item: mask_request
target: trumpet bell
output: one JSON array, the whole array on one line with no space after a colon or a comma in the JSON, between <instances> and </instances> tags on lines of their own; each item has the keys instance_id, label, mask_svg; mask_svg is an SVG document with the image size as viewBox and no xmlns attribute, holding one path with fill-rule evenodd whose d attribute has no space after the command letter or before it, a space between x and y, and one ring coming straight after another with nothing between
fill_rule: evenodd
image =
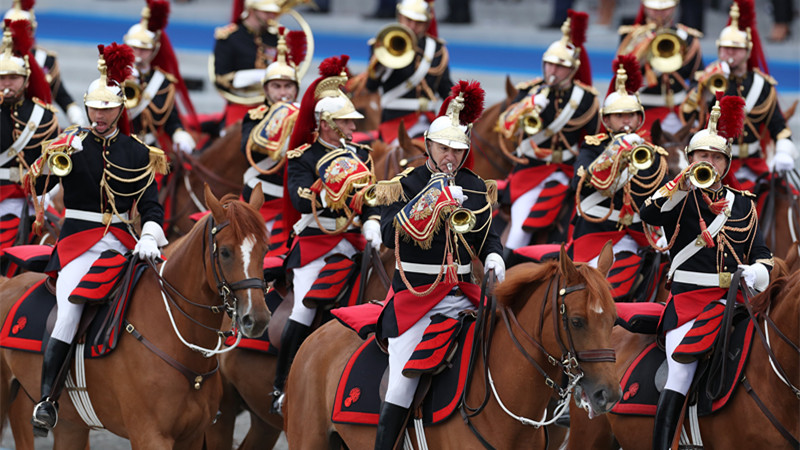
<instances>
[{"instance_id":1,"label":"trumpet bell","mask_svg":"<svg viewBox=\"0 0 800 450\"><path fill-rule=\"evenodd\" d=\"M121 85L125 98L124 104L126 109L131 109L137 107L140 101L141 101L142 91L141 85L133 79L125 79Z\"/></svg>"},{"instance_id":2,"label":"trumpet bell","mask_svg":"<svg viewBox=\"0 0 800 450\"><path fill-rule=\"evenodd\" d=\"M537 134L541 131L543 126L542 121L539 115L535 111L531 113L521 116L519 120L522 127L525 133L530 136Z\"/></svg>"},{"instance_id":3,"label":"trumpet bell","mask_svg":"<svg viewBox=\"0 0 800 450\"><path fill-rule=\"evenodd\" d=\"M647 145L639 145L631 150L630 157L631 165L638 170L646 170L650 168L654 162L655 154L652 147Z\"/></svg>"},{"instance_id":4,"label":"trumpet bell","mask_svg":"<svg viewBox=\"0 0 800 450\"><path fill-rule=\"evenodd\" d=\"M373 45L373 51L379 63L388 68L397 69L405 67L411 64L415 57L415 48L417 44L417 39L412 30L401 24L390 24L381 29L378 34Z\"/></svg>"},{"instance_id":5,"label":"trumpet bell","mask_svg":"<svg viewBox=\"0 0 800 450\"><path fill-rule=\"evenodd\" d=\"M699 161L689 172L688 177L690 182L698 188L709 188L717 181L718 175L711 164L705 161Z\"/></svg>"},{"instance_id":6,"label":"trumpet bell","mask_svg":"<svg viewBox=\"0 0 800 450\"><path fill-rule=\"evenodd\" d=\"M683 58L682 53L685 43L674 31L660 31L653 39L650 45L650 64L652 68L662 73L666 73L675 72L683 66Z\"/></svg>"},{"instance_id":7,"label":"trumpet bell","mask_svg":"<svg viewBox=\"0 0 800 450\"><path fill-rule=\"evenodd\" d=\"M449 227L455 232L461 234L471 232L476 223L476 216L471 210L462 207L453 211L449 217Z\"/></svg>"},{"instance_id":8,"label":"trumpet bell","mask_svg":"<svg viewBox=\"0 0 800 450\"><path fill-rule=\"evenodd\" d=\"M714 74L708 79L707 83L707 87L710 92L715 95L718 92L726 92L728 88L728 79L724 75L720 74Z\"/></svg>"},{"instance_id":9,"label":"trumpet bell","mask_svg":"<svg viewBox=\"0 0 800 450\"><path fill-rule=\"evenodd\" d=\"M48 156L47 161L51 171L55 176L62 177L68 175L72 169L72 162L70 156L63 152L53 152Z\"/></svg>"}]
</instances>

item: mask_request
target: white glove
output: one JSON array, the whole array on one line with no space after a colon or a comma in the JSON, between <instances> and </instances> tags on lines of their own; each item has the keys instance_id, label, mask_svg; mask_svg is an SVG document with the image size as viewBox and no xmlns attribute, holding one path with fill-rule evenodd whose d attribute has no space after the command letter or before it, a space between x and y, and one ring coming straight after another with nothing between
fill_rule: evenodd
<instances>
[{"instance_id":1,"label":"white glove","mask_svg":"<svg viewBox=\"0 0 800 450\"><path fill-rule=\"evenodd\" d=\"M238 89L260 84L265 74L265 69L248 69L246 70L240 70L236 72L232 81L232 87Z\"/></svg>"},{"instance_id":2,"label":"white glove","mask_svg":"<svg viewBox=\"0 0 800 450\"><path fill-rule=\"evenodd\" d=\"M742 276L746 284L751 288L761 293L769 285L769 273L764 264L756 263L752 265L739 265L738 267L743 269Z\"/></svg>"},{"instance_id":3,"label":"white glove","mask_svg":"<svg viewBox=\"0 0 800 450\"><path fill-rule=\"evenodd\" d=\"M328 205L326 199L327 190L323 188L319 194L318 197L323 208L327 208Z\"/></svg>"},{"instance_id":4,"label":"white glove","mask_svg":"<svg viewBox=\"0 0 800 450\"><path fill-rule=\"evenodd\" d=\"M490 253L486 258L484 264L484 273L487 273L489 270L494 269L495 275L498 281L501 282L504 280L505 274L505 263L501 255L494 253Z\"/></svg>"},{"instance_id":5,"label":"white glove","mask_svg":"<svg viewBox=\"0 0 800 450\"><path fill-rule=\"evenodd\" d=\"M540 111L546 108L549 103L549 98L543 93L537 93L533 98L533 104L537 107L538 107Z\"/></svg>"},{"instance_id":6,"label":"white glove","mask_svg":"<svg viewBox=\"0 0 800 450\"><path fill-rule=\"evenodd\" d=\"M666 237L665 235L661 235L657 241L656 244L658 247L663 248L667 246L669 242Z\"/></svg>"},{"instance_id":7,"label":"white glove","mask_svg":"<svg viewBox=\"0 0 800 450\"><path fill-rule=\"evenodd\" d=\"M382 243L382 236L380 230L380 223L374 219L370 219L365 222L362 227L362 233L364 237L368 242L375 250L379 250Z\"/></svg>"},{"instance_id":8,"label":"white glove","mask_svg":"<svg viewBox=\"0 0 800 450\"><path fill-rule=\"evenodd\" d=\"M174 150L184 152L182 153L188 154L192 153L196 145L195 141L189 133L182 129L178 129L172 134L173 148Z\"/></svg>"},{"instance_id":9,"label":"white glove","mask_svg":"<svg viewBox=\"0 0 800 450\"><path fill-rule=\"evenodd\" d=\"M459 204L463 204L463 203L466 198L466 196L464 195L462 187L458 186L448 186L448 188L452 196Z\"/></svg>"},{"instance_id":10,"label":"white glove","mask_svg":"<svg viewBox=\"0 0 800 450\"><path fill-rule=\"evenodd\" d=\"M730 67L730 65L725 61L721 61L719 64L720 69L725 78L729 78L731 72Z\"/></svg>"},{"instance_id":11,"label":"white glove","mask_svg":"<svg viewBox=\"0 0 800 450\"><path fill-rule=\"evenodd\" d=\"M156 223L148 220L142 227L142 235L135 247L133 253L134 255L138 255L140 259L151 259L159 257L161 254L158 246L163 246L168 243L161 227Z\"/></svg>"},{"instance_id":12,"label":"white glove","mask_svg":"<svg viewBox=\"0 0 800 450\"><path fill-rule=\"evenodd\" d=\"M797 151L792 141L787 138L776 140L775 151L775 155L772 162L774 172L784 172L794 170L795 166L795 159L797 155Z\"/></svg>"},{"instance_id":13,"label":"white glove","mask_svg":"<svg viewBox=\"0 0 800 450\"><path fill-rule=\"evenodd\" d=\"M67 107L66 114L70 122L74 125L78 125L81 127L88 127L89 123L82 108L76 104L72 103Z\"/></svg>"},{"instance_id":14,"label":"white glove","mask_svg":"<svg viewBox=\"0 0 800 450\"><path fill-rule=\"evenodd\" d=\"M623 136L621 139L632 147L634 147L640 144L644 143L644 139L642 137L635 133L630 133Z\"/></svg>"}]
</instances>

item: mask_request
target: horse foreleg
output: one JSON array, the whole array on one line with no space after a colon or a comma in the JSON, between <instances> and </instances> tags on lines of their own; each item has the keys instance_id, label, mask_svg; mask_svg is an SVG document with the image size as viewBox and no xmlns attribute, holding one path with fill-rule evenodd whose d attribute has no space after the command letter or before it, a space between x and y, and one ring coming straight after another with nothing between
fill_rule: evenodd
<instances>
[{"instance_id":1,"label":"horse foreleg","mask_svg":"<svg viewBox=\"0 0 800 450\"><path fill-rule=\"evenodd\" d=\"M614 438L610 424L606 414L590 419L587 412L581 408L576 407L573 402L570 409L570 419L569 438L566 447L568 449L615 449L620 447L614 445Z\"/></svg>"},{"instance_id":2,"label":"horse foreleg","mask_svg":"<svg viewBox=\"0 0 800 450\"><path fill-rule=\"evenodd\" d=\"M282 431L273 427L259 418L256 414L250 412L250 427L247 434L238 449L243 450L270 449L274 447Z\"/></svg>"},{"instance_id":3,"label":"horse foreleg","mask_svg":"<svg viewBox=\"0 0 800 450\"><path fill-rule=\"evenodd\" d=\"M8 406L8 416L10 423L10 427L14 438L15 448L18 450L34 450L33 428L30 422L32 415L34 404L32 400L20 389L15 398Z\"/></svg>"},{"instance_id":4,"label":"horse foreleg","mask_svg":"<svg viewBox=\"0 0 800 450\"><path fill-rule=\"evenodd\" d=\"M85 450L89 449L89 429L85 428L83 423L78 424L59 419L57 424L53 431L54 445L52 450Z\"/></svg>"},{"instance_id":5,"label":"horse foreleg","mask_svg":"<svg viewBox=\"0 0 800 450\"><path fill-rule=\"evenodd\" d=\"M223 383L223 396L219 408L218 418L215 423L205 430L205 437L206 447L210 449L229 449L233 448L233 440L236 418L243 408L243 401L232 385L228 383Z\"/></svg>"}]
</instances>

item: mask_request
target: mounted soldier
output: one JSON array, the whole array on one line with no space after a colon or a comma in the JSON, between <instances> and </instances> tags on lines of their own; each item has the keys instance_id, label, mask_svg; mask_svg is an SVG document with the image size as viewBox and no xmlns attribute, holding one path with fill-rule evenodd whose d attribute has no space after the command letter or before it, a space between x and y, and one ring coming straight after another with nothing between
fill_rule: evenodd
<instances>
[{"instance_id":1,"label":"mounted soldier","mask_svg":"<svg viewBox=\"0 0 800 450\"><path fill-rule=\"evenodd\" d=\"M21 181L22 175L40 155L42 143L58 135L58 125L54 111L50 103L51 93L42 70L31 53L33 41L29 22L25 20L10 21L6 19L0 51L0 144L0 229L0 250L16 244L27 244L30 231L30 222L24 219L34 214L33 206L29 203Z\"/></svg>"},{"instance_id":2,"label":"mounted soldier","mask_svg":"<svg viewBox=\"0 0 800 450\"><path fill-rule=\"evenodd\" d=\"M453 89L442 110L425 134L428 159L424 165L403 172L388 183L379 184L377 196L384 207L381 222L382 241L395 252L396 268L392 284L379 320L376 338L388 338L389 368L388 385L379 418L375 449L393 449L406 420L420 378L403 376L403 370L435 314L457 317L460 311L473 308L478 304L479 288L473 281L472 260L483 260L485 272L492 269L499 280L503 281L505 270L500 239L491 226L491 206L496 200L496 185L494 181L485 181L464 166L468 160L471 124L481 115L484 91L477 82L460 81Z\"/></svg>"},{"instance_id":3,"label":"mounted soldier","mask_svg":"<svg viewBox=\"0 0 800 450\"><path fill-rule=\"evenodd\" d=\"M159 247L167 244L162 228L163 210L157 199L156 173L166 173L166 160L162 151L145 145L126 133L124 107L125 96L121 84L130 74L134 58L132 50L126 46L113 44L107 47L100 45L99 78L89 85L84 100L92 128L70 127L47 145L23 181L36 193L46 192L48 185L60 180L64 190L65 221L46 270L52 276L56 276L56 296L58 312L53 330L44 352L41 382L41 399L34 409L32 421L35 435L44 436L57 424L56 377L67 357L75 335L84 305L70 302L70 295L95 261L108 249L124 253L131 250L141 259L160 257ZM142 226L138 243L134 227L135 215L134 204Z\"/></svg>"},{"instance_id":4,"label":"mounted soldier","mask_svg":"<svg viewBox=\"0 0 800 450\"><path fill-rule=\"evenodd\" d=\"M143 8L140 22L132 26L124 36L124 43L133 49L135 57L135 64L133 76L123 82L123 87L126 91L126 104L127 114L131 122L131 132L147 145L161 146L185 153L193 152L196 146L195 141L182 122L177 105L180 99L191 127L197 127L197 118L186 87L180 73L177 60L165 30L169 13L169 2L165 0L148 0L148 5Z\"/></svg>"},{"instance_id":5,"label":"mounted soldier","mask_svg":"<svg viewBox=\"0 0 800 450\"><path fill-rule=\"evenodd\" d=\"M83 108L75 102L67 90L61 77L57 54L40 46L34 44L31 50L33 59L42 70L51 91L51 97L66 115L72 125L89 126ZM13 7L5 13L4 18L12 21L23 20L30 22L31 36L35 39L37 24L33 8L36 0L13 0Z\"/></svg>"},{"instance_id":6,"label":"mounted soldier","mask_svg":"<svg viewBox=\"0 0 800 450\"><path fill-rule=\"evenodd\" d=\"M715 336L721 332L721 317L726 303L725 296L731 287L734 291L739 287L731 283L733 273L742 268L741 277L749 288L762 291L767 287L773 265L772 254L765 245L760 229L753 194L733 189L721 182L731 167L731 142L741 133L744 120L743 99L730 95L717 103L712 110L708 126L694 135L685 151L691 166L647 199L640 212L643 222L664 228L672 264L669 273L671 295L661 318L659 328L666 333L665 346L668 367L666 384L661 392L656 412L653 436L653 449L671 449L680 416L700 358L709 350ZM742 299L740 292L732 298Z\"/></svg>"},{"instance_id":7,"label":"mounted soldier","mask_svg":"<svg viewBox=\"0 0 800 450\"><path fill-rule=\"evenodd\" d=\"M297 119L300 105L296 102L299 92L298 64L305 59L306 43L305 34L301 31L288 31L281 27L279 31L278 54L276 61L270 64L264 73L262 82L265 98L265 104L250 110L243 120L241 149L251 165L244 174L242 196L248 202L255 185L261 184L265 199L261 212L266 222L268 230L272 231L283 206L283 182L287 151L291 134ZM274 249L286 243L286 233L271 236L270 247Z\"/></svg>"},{"instance_id":8,"label":"mounted soldier","mask_svg":"<svg viewBox=\"0 0 800 450\"><path fill-rule=\"evenodd\" d=\"M681 107L685 121L698 120L698 124L705 124L714 102L716 91L745 98L745 127L743 133L731 145L731 168L724 182L730 186L755 192L760 196L764 186L757 185L770 171L783 172L793 170L798 156L796 145L791 140L791 133L777 100L776 81L770 76L755 23L755 7L752 1L738 0L731 5L729 23L722 31L717 41L718 59L697 74L698 84ZM775 142L775 152L771 164L767 164L767 150L765 146L771 140Z\"/></svg>"},{"instance_id":9,"label":"mounted soldier","mask_svg":"<svg viewBox=\"0 0 800 450\"><path fill-rule=\"evenodd\" d=\"M505 139L514 143L516 150L512 156L516 163L509 178L509 190L511 205L511 220L508 237L505 244L508 252L529 245L535 231L551 229L561 216L568 221L574 207L567 197L569 181L573 175L573 163L578 153L579 144L586 135L595 135L599 130L597 91L593 88L588 55L584 46L588 21L588 14L569 10L567 19L562 26L563 37L549 46L542 59L544 78L539 78L521 85L519 94L512 105L501 114L498 120L498 128ZM559 236L553 235L551 241L566 241L566 227L564 223L564 232Z\"/></svg>"},{"instance_id":10,"label":"mounted soldier","mask_svg":"<svg viewBox=\"0 0 800 450\"><path fill-rule=\"evenodd\" d=\"M293 236L285 266L292 274L294 306L282 332L274 385L274 411L279 412L283 397L283 389L290 365L301 344L309 333L318 308L306 298L330 256L341 255L349 259L364 249L367 242L377 249L381 246L380 223L380 209L364 201L365 193L375 181L370 148L351 143L356 119L364 119L341 89L347 81L345 70L349 56L343 55L324 60L320 66L320 76L310 85L303 98L289 145L284 197L283 228L292 229Z\"/></svg>"},{"instance_id":11,"label":"mounted soldier","mask_svg":"<svg viewBox=\"0 0 800 450\"><path fill-rule=\"evenodd\" d=\"M433 10L433 0L402 0L397 5L397 23L384 27L375 39L370 40L372 54L367 71L368 75L366 86L369 91L379 93L381 97L381 124L379 128L381 139L389 144L396 139L399 122L403 122L411 138L423 133L434 118L442 100L448 96L453 83L450 77L449 54L444 41L438 38Z\"/></svg>"}]
</instances>

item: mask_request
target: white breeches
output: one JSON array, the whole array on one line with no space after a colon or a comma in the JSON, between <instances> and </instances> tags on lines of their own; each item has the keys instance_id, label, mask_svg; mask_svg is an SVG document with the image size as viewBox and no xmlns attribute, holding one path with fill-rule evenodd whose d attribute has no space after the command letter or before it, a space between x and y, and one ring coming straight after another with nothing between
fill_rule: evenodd
<instances>
[{"instance_id":1,"label":"white breeches","mask_svg":"<svg viewBox=\"0 0 800 450\"><path fill-rule=\"evenodd\" d=\"M292 311L289 319L304 325L309 326L312 322L316 313L316 309L306 307L302 300L309 291L316 280L320 272L325 265L325 258L331 255L338 253L343 254L348 257L352 257L357 251L347 239L342 239L334 248L322 256L312 261L304 266L293 269L293 286L294 302Z\"/></svg>"},{"instance_id":2,"label":"white breeches","mask_svg":"<svg viewBox=\"0 0 800 450\"><path fill-rule=\"evenodd\" d=\"M30 215L34 215L35 213L33 206L28 203L26 198L9 198L0 202L0 217L10 214L20 218L24 206L28 204L28 210Z\"/></svg>"},{"instance_id":3,"label":"white breeches","mask_svg":"<svg viewBox=\"0 0 800 450\"><path fill-rule=\"evenodd\" d=\"M531 209L538 199L546 183L552 180L568 185L570 181L564 173L559 170L554 172L546 178L536 187L520 196L511 206L511 222L509 226L509 231L505 245L506 248L515 249L529 245L532 234L533 233L523 230L522 225L529 215Z\"/></svg>"},{"instance_id":4,"label":"white breeches","mask_svg":"<svg viewBox=\"0 0 800 450\"><path fill-rule=\"evenodd\" d=\"M452 296L448 295L429 311L409 329L397 337L388 339L389 359L389 377L387 389L385 396L385 401L407 409L411 403L419 381L419 377L407 377L402 374L402 370L412 355L416 347L422 339L425 330L430 323L430 318L436 314L442 314L452 318L457 318L458 312L475 307L464 295Z\"/></svg>"},{"instance_id":5,"label":"white breeches","mask_svg":"<svg viewBox=\"0 0 800 450\"><path fill-rule=\"evenodd\" d=\"M129 249L111 233L107 233L100 241L93 245L90 249L61 268L56 281L57 317L51 337L70 344L76 334L84 304L72 304L68 299L70 294L78 285L82 278L89 270L92 265L105 250L116 250L123 253Z\"/></svg>"},{"instance_id":6,"label":"white breeches","mask_svg":"<svg viewBox=\"0 0 800 450\"><path fill-rule=\"evenodd\" d=\"M638 243L629 235L624 235L617 243L613 245L612 249L614 256L622 252L631 252L637 254L640 247ZM598 255L588 262L589 267L597 268L597 265L600 255Z\"/></svg>"}]
</instances>

